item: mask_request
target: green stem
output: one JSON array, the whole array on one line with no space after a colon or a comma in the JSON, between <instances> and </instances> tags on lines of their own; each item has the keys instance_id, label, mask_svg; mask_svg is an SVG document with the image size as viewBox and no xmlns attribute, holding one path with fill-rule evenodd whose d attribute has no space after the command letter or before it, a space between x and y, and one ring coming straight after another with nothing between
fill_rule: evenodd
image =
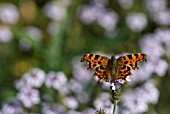
<instances>
[{"instance_id":1,"label":"green stem","mask_svg":"<svg viewBox=\"0 0 170 114\"><path fill-rule=\"evenodd\" d=\"M116 99L114 102L113 114L115 114L116 111L117 101Z\"/></svg>"}]
</instances>

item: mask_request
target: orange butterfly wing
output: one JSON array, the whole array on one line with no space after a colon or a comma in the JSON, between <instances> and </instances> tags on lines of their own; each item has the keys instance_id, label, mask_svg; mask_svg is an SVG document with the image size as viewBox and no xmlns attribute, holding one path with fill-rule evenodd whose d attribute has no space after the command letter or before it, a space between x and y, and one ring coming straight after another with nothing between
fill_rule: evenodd
<instances>
[{"instance_id":1,"label":"orange butterfly wing","mask_svg":"<svg viewBox=\"0 0 170 114\"><path fill-rule=\"evenodd\" d=\"M134 69L138 69L137 62L140 61L146 61L146 54L138 53L139 54L134 54L123 56L122 56L117 59L120 64L126 64L131 66L132 68L132 69L136 70Z\"/></svg>"}]
</instances>

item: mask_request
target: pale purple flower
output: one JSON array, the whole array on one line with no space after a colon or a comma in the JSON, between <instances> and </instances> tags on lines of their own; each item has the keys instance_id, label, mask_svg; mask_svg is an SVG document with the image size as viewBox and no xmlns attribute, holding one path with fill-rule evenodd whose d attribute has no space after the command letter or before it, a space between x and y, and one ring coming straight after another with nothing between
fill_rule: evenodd
<instances>
[{"instance_id":1,"label":"pale purple flower","mask_svg":"<svg viewBox=\"0 0 170 114\"><path fill-rule=\"evenodd\" d=\"M32 69L28 72L24 74L23 78L27 81L28 84L34 87L39 87L44 83L45 79L45 75L46 75L44 71L38 68L34 68Z\"/></svg>"},{"instance_id":2,"label":"pale purple flower","mask_svg":"<svg viewBox=\"0 0 170 114\"><path fill-rule=\"evenodd\" d=\"M1 4L0 7L0 19L3 23L8 24L16 24L18 21L19 17L19 13L17 8L14 4L8 3L4 3L6 4Z\"/></svg>"},{"instance_id":3,"label":"pale purple flower","mask_svg":"<svg viewBox=\"0 0 170 114\"><path fill-rule=\"evenodd\" d=\"M91 2L95 5L99 7L104 7L108 4L108 0L92 0Z\"/></svg>"},{"instance_id":4,"label":"pale purple flower","mask_svg":"<svg viewBox=\"0 0 170 114\"><path fill-rule=\"evenodd\" d=\"M16 89L21 90L19 89L26 88L31 88L33 86L29 84L25 79L26 78L22 78L20 79L16 81L15 80L15 85Z\"/></svg>"},{"instance_id":5,"label":"pale purple flower","mask_svg":"<svg viewBox=\"0 0 170 114\"><path fill-rule=\"evenodd\" d=\"M104 11L104 8L99 7L94 5L83 5L85 6L81 6L78 11L78 14L81 21L86 24L90 24L95 21L96 21L96 20L99 16L100 15L102 14L100 13Z\"/></svg>"},{"instance_id":6,"label":"pale purple flower","mask_svg":"<svg viewBox=\"0 0 170 114\"><path fill-rule=\"evenodd\" d=\"M170 19L169 21L170 15L170 10L165 9L167 10L162 10L157 12L153 14L153 20L157 23L161 25L170 25Z\"/></svg>"},{"instance_id":7,"label":"pale purple flower","mask_svg":"<svg viewBox=\"0 0 170 114\"><path fill-rule=\"evenodd\" d=\"M61 105L57 104L43 104L42 113L43 114L63 114L64 113L64 109Z\"/></svg>"},{"instance_id":8,"label":"pale purple flower","mask_svg":"<svg viewBox=\"0 0 170 114\"><path fill-rule=\"evenodd\" d=\"M141 39L139 43L140 43L141 48L143 52L147 54L147 57L148 61L155 61L159 59L159 58L165 54L165 51L162 45L160 40L155 38L154 34L146 34L148 35L144 35Z\"/></svg>"},{"instance_id":9,"label":"pale purple flower","mask_svg":"<svg viewBox=\"0 0 170 114\"><path fill-rule=\"evenodd\" d=\"M102 26L106 31L112 31L116 28L118 20L119 17L118 17L117 13L112 10L108 11L107 10L102 13L101 14L97 19L98 24Z\"/></svg>"},{"instance_id":10,"label":"pale purple flower","mask_svg":"<svg viewBox=\"0 0 170 114\"><path fill-rule=\"evenodd\" d=\"M21 89L18 94L17 96L20 101L22 102L25 107L30 108L34 105L39 103L40 101L39 91L35 89L31 88L23 88L25 89Z\"/></svg>"},{"instance_id":11,"label":"pale purple flower","mask_svg":"<svg viewBox=\"0 0 170 114\"><path fill-rule=\"evenodd\" d=\"M69 84L68 84L66 75L62 72L60 71L61 72L56 72L52 71L48 73L46 77L45 84L47 87L52 87L60 92L60 94L65 95L69 93Z\"/></svg>"},{"instance_id":12,"label":"pale purple flower","mask_svg":"<svg viewBox=\"0 0 170 114\"><path fill-rule=\"evenodd\" d=\"M81 112L83 113L81 114L95 114L96 110L92 108L87 108Z\"/></svg>"},{"instance_id":13,"label":"pale purple flower","mask_svg":"<svg viewBox=\"0 0 170 114\"><path fill-rule=\"evenodd\" d=\"M136 90L136 92L140 98L141 96L145 102L155 104L158 102L159 94L159 92L154 83L156 83L152 80L147 80L149 81L145 82L145 84L140 87L139 86Z\"/></svg>"},{"instance_id":14,"label":"pale purple flower","mask_svg":"<svg viewBox=\"0 0 170 114\"><path fill-rule=\"evenodd\" d=\"M76 93L82 92L83 90L83 86L82 88L83 85L78 81L74 79L70 79L72 80L69 80L69 83L70 87L69 85L70 90Z\"/></svg>"},{"instance_id":15,"label":"pale purple flower","mask_svg":"<svg viewBox=\"0 0 170 114\"><path fill-rule=\"evenodd\" d=\"M147 25L148 22L147 19L146 15L143 13L137 12L133 12L129 14L128 15L126 18L126 23L127 25L132 31L137 32L143 30L144 30Z\"/></svg>"},{"instance_id":16,"label":"pale purple flower","mask_svg":"<svg viewBox=\"0 0 170 114\"><path fill-rule=\"evenodd\" d=\"M66 15L66 11L65 7L61 6L63 5L57 4L57 2L49 2L45 5L44 10L46 14L50 19L58 21L64 19Z\"/></svg>"},{"instance_id":17,"label":"pale purple flower","mask_svg":"<svg viewBox=\"0 0 170 114\"><path fill-rule=\"evenodd\" d=\"M28 26L25 28L27 33L30 35L33 40L38 40L42 39L42 34L40 29L34 26Z\"/></svg>"},{"instance_id":18,"label":"pale purple flower","mask_svg":"<svg viewBox=\"0 0 170 114\"><path fill-rule=\"evenodd\" d=\"M82 114L82 113L75 110L70 110L65 114Z\"/></svg>"},{"instance_id":19,"label":"pale purple flower","mask_svg":"<svg viewBox=\"0 0 170 114\"><path fill-rule=\"evenodd\" d=\"M21 103L16 99L12 99L11 101L8 101L3 104L2 109L2 114L22 114L24 110L22 107Z\"/></svg>"},{"instance_id":20,"label":"pale purple flower","mask_svg":"<svg viewBox=\"0 0 170 114\"><path fill-rule=\"evenodd\" d=\"M134 1L132 0L117 0L117 1L119 4L123 9L127 9L131 7L132 6Z\"/></svg>"},{"instance_id":21,"label":"pale purple flower","mask_svg":"<svg viewBox=\"0 0 170 114\"><path fill-rule=\"evenodd\" d=\"M167 1L168 0L145 0L145 5L148 10L152 13L154 13L155 11L155 13L159 11L164 10L166 9Z\"/></svg>"},{"instance_id":22,"label":"pale purple flower","mask_svg":"<svg viewBox=\"0 0 170 114\"><path fill-rule=\"evenodd\" d=\"M160 76L164 76L166 72L168 69L168 64L165 60L161 59L160 59L156 61L155 60L154 67L155 65L154 70L154 72L158 74Z\"/></svg>"},{"instance_id":23,"label":"pale purple flower","mask_svg":"<svg viewBox=\"0 0 170 114\"><path fill-rule=\"evenodd\" d=\"M6 26L0 26L0 42L5 43L9 42L13 37L13 35L9 28Z\"/></svg>"},{"instance_id":24,"label":"pale purple flower","mask_svg":"<svg viewBox=\"0 0 170 114\"><path fill-rule=\"evenodd\" d=\"M66 97L64 98L64 102L65 106L71 109L75 109L78 108L79 104L75 98L71 96L72 97Z\"/></svg>"},{"instance_id":25,"label":"pale purple flower","mask_svg":"<svg viewBox=\"0 0 170 114\"><path fill-rule=\"evenodd\" d=\"M143 113L147 111L148 111L148 107L146 102L145 101L144 99L143 101L143 97L139 97L136 93L135 91L129 90L122 96L122 107L120 108L121 110L125 109L130 111L131 113L132 114L136 114Z\"/></svg>"},{"instance_id":26,"label":"pale purple flower","mask_svg":"<svg viewBox=\"0 0 170 114\"><path fill-rule=\"evenodd\" d=\"M150 61L146 61L148 62L143 64L144 65L139 65L139 70L133 70L131 71L133 75L131 78L132 79L132 83L130 84L136 84L136 83L144 81L150 78L151 78L152 74L153 72L154 74L154 69L155 65Z\"/></svg>"},{"instance_id":27,"label":"pale purple flower","mask_svg":"<svg viewBox=\"0 0 170 114\"><path fill-rule=\"evenodd\" d=\"M80 57L76 57L74 58L73 58L72 62L73 70L73 74L74 78L80 82L82 84L84 84L90 81L91 79L92 81L92 72L91 72L85 69L87 69L87 64L82 65L84 64L80 62Z\"/></svg>"}]
</instances>

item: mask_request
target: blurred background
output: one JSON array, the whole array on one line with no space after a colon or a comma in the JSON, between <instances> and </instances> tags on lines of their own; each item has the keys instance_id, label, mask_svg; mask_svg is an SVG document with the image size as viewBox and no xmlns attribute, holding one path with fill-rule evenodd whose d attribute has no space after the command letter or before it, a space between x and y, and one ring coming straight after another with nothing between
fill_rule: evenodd
<instances>
[{"instance_id":1,"label":"blurred background","mask_svg":"<svg viewBox=\"0 0 170 114\"><path fill-rule=\"evenodd\" d=\"M38 114L94 114L97 110L101 108L105 110L107 114L111 114L113 109L113 105L110 99L110 84L105 82L97 83L97 79L92 76L93 72L87 71L88 64L80 63L81 54L92 53L103 55L110 57L113 53L117 57L128 54L135 53L147 53L147 62L139 62L139 70L133 71L132 81L127 83L124 87L121 93L121 98L117 110L117 114L169 114L170 110L170 72L169 68L170 62L170 0L76 0L1 0L0 3L0 114L27 114L31 113Z\"/></svg>"}]
</instances>

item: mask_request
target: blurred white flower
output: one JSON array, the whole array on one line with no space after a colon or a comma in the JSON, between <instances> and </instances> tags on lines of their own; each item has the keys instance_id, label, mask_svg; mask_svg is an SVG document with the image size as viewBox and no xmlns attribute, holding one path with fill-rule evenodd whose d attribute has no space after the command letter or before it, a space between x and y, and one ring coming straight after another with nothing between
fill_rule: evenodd
<instances>
[{"instance_id":1,"label":"blurred white flower","mask_svg":"<svg viewBox=\"0 0 170 114\"><path fill-rule=\"evenodd\" d=\"M75 110L70 110L65 114L82 114L82 113Z\"/></svg>"},{"instance_id":2,"label":"blurred white flower","mask_svg":"<svg viewBox=\"0 0 170 114\"><path fill-rule=\"evenodd\" d=\"M0 19L3 23L8 24L14 24L18 22L19 17L19 13L17 8L14 4L8 3L4 3L6 4L1 4L0 7Z\"/></svg>"},{"instance_id":3,"label":"blurred white flower","mask_svg":"<svg viewBox=\"0 0 170 114\"><path fill-rule=\"evenodd\" d=\"M139 70L132 70L132 72L133 76L131 77L132 81L130 84L134 84L144 81L148 80L152 75L152 74L154 71L154 67L155 67L153 63L149 61L148 60L146 64L144 63L143 65L139 65Z\"/></svg>"},{"instance_id":4,"label":"blurred white flower","mask_svg":"<svg viewBox=\"0 0 170 114\"><path fill-rule=\"evenodd\" d=\"M100 109L104 109L107 110L107 114L112 114L113 108L113 104L110 100L110 94L105 92L101 93L97 99L93 102L94 107L98 110Z\"/></svg>"},{"instance_id":5,"label":"blurred white flower","mask_svg":"<svg viewBox=\"0 0 170 114\"><path fill-rule=\"evenodd\" d=\"M153 14L153 20L157 23L161 25L170 25L170 10L169 10L165 9L167 10L162 10L157 12Z\"/></svg>"},{"instance_id":6,"label":"blurred white flower","mask_svg":"<svg viewBox=\"0 0 170 114\"><path fill-rule=\"evenodd\" d=\"M1 114L22 114L24 109L23 109L21 104L17 99L13 99L10 101L8 101L3 104L2 109L2 113L0 113Z\"/></svg>"},{"instance_id":7,"label":"blurred white flower","mask_svg":"<svg viewBox=\"0 0 170 114\"><path fill-rule=\"evenodd\" d=\"M33 37L33 40L38 40L42 39L42 34L40 29L34 26L28 26L25 28L27 33L31 36L32 39Z\"/></svg>"},{"instance_id":8,"label":"blurred white flower","mask_svg":"<svg viewBox=\"0 0 170 114\"><path fill-rule=\"evenodd\" d=\"M85 63L83 67L83 63L80 62L80 57L75 57L72 61L73 74L74 78L78 80L81 84L84 84L90 81L91 79L92 81L92 72L91 72L87 70L86 71L87 67L86 65L88 64L85 65Z\"/></svg>"},{"instance_id":9,"label":"blurred white flower","mask_svg":"<svg viewBox=\"0 0 170 114\"><path fill-rule=\"evenodd\" d=\"M145 5L146 7L151 13L155 13L159 11L164 10L166 9L167 1L168 0L145 0Z\"/></svg>"},{"instance_id":10,"label":"blurred white flower","mask_svg":"<svg viewBox=\"0 0 170 114\"><path fill-rule=\"evenodd\" d=\"M13 35L10 29L6 26L0 26L0 42L5 43L9 42L13 37Z\"/></svg>"},{"instance_id":11,"label":"blurred white flower","mask_svg":"<svg viewBox=\"0 0 170 114\"><path fill-rule=\"evenodd\" d=\"M83 5L85 6L81 6L78 11L78 15L81 15L79 16L81 21L86 24L90 24L95 21L107 31L111 31L115 29L117 24L118 20L119 17L118 17L117 13L112 10L109 9L109 10L103 7L101 7L94 5Z\"/></svg>"},{"instance_id":12,"label":"blurred white flower","mask_svg":"<svg viewBox=\"0 0 170 114\"><path fill-rule=\"evenodd\" d=\"M87 5L83 5L85 6L81 6L78 11L78 14L81 21L86 24L90 24L95 21L97 21L95 20L99 17L97 16L100 15L100 13L104 11L104 8L98 7L99 6Z\"/></svg>"},{"instance_id":13,"label":"blurred white flower","mask_svg":"<svg viewBox=\"0 0 170 114\"><path fill-rule=\"evenodd\" d=\"M42 113L43 114L63 114L64 112L64 110L62 106L58 104L43 104Z\"/></svg>"},{"instance_id":14,"label":"blurred white flower","mask_svg":"<svg viewBox=\"0 0 170 114\"><path fill-rule=\"evenodd\" d=\"M25 79L28 84L34 87L39 87L44 83L45 79L45 75L46 75L44 71L38 68L34 68L32 69L28 72L24 74L23 78Z\"/></svg>"},{"instance_id":15,"label":"blurred white flower","mask_svg":"<svg viewBox=\"0 0 170 114\"><path fill-rule=\"evenodd\" d=\"M133 4L133 0L117 0L117 1L122 8L125 9L126 9L130 8Z\"/></svg>"},{"instance_id":16,"label":"blurred white flower","mask_svg":"<svg viewBox=\"0 0 170 114\"><path fill-rule=\"evenodd\" d=\"M126 23L129 28L133 31L137 32L142 30L146 28L144 27L146 27L148 22L147 19L146 15L143 13L135 12L133 12L129 14L128 15L126 18Z\"/></svg>"},{"instance_id":17,"label":"blurred white flower","mask_svg":"<svg viewBox=\"0 0 170 114\"><path fill-rule=\"evenodd\" d=\"M154 67L155 65L154 69L155 73L156 73L160 76L164 76L166 72L168 69L168 64L165 60L161 59L160 59L156 61L155 60Z\"/></svg>"},{"instance_id":18,"label":"blurred white flower","mask_svg":"<svg viewBox=\"0 0 170 114\"><path fill-rule=\"evenodd\" d=\"M96 110L92 108L87 108L81 112L83 113L81 114L95 114Z\"/></svg>"},{"instance_id":19,"label":"blurred white flower","mask_svg":"<svg viewBox=\"0 0 170 114\"><path fill-rule=\"evenodd\" d=\"M35 89L29 88L23 88L25 89L21 89L18 94L17 96L19 100L23 103L25 107L30 108L34 105L39 103L40 101L39 91Z\"/></svg>"},{"instance_id":20,"label":"blurred white flower","mask_svg":"<svg viewBox=\"0 0 170 114\"><path fill-rule=\"evenodd\" d=\"M105 30L109 32L109 31L113 31L115 29L119 18L116 12L112 11L106 11L102 13L101 14L97 19L98 24L102 26L104 29L105 27Z\"/></svg>"},{"instance_id":21,"label":"blurred white flower","mask_svg":"<svg viewBox=\"0 0 170 114\"><path fill-rule=\"evenodd\" d=\"M32 88L32 85L29 85L27 81L23 78L22 78L19 80L15 81L15 87L19 90L23 89L24 88Z\"/></svg>"},{"instance_id":22,"label":"blurred white flower","mask_svg":"<svg viewBox=\"0 0 170 114\"><path fill-rule=\"evenodd\" d=\"M60 71L61 72L54 72L52 71L48 73L46 77L45 84L47 87L52 87L57 90L60 91L61 94L65 95L69 92L68 88L69 90L67 79L64 73Z\"/></svg>"},{"instance_id":23,"label":"blurred white flower","mask_svg":"<svg viewBox=\"0 0 170 114\"><path fill-rule=\"evenodd\" d=\"M154 83L153 80L147 80L149 81L145 82L145 84L140 87L136 89L136 93L140 96L138 97L142 97L145 102L155 104L157 103L159 96L159 92Z\"/></svg>"},{"instance_id":24,"label":"blurred white flower","mask_svg":"<svg viewBox=\"0 0 170 114\"><path fill-rule=\"evenodd\" d=\"M65 7L60 4L57 4L57 2L49 2L44 6L44 10L46 14L50 19L58 21L63 19L66 15L66 11Z\"/></svg>"},{"instance_id":25,"label":"blurred white flower","mask_svg":"<svg viewBox=\"0 0 170 114\"><path fill-rule=\"evenodd\" d=\"M91 2L95 5L99 7L104 7L108 4L108 0L92 0Z\"/></svg>"},{"instance_id":26,"label":"blurred white flower","mask_svg":"<svg viewBox=\"0 0 170 114\"><path fill-rule=\"evenodd\" d=\"M70 87L69 85L70 90L71 90L76 93L82 92L83 90L82 84L78 81L74 79L70 79L72 80L69 80L69 83Z\"/></svg>"},{"instance_id":27,"label":"blurred white flower","mask_svg":"<svg viewBox=\"0 0 170 114\"><path fill-rule=\"evenodd\" d=\"M79 105L77 101L74 97L65 97L64 99L64 103L67 107L71 109L75 109L78 108Z\"/></svg>"},{"instance_id":28,"label":"blurred white flower","mask_svg":"<svg viewBox=\"0 0 170 114\"><path fill-rule=\"evenodd\" d=\"M163 48L160 40L155 38L154 34L146 34L148 35L144 35L141 39L139 43L140 43L140 46L143 52L147 54L147 57L148 61L154 61L159 60L160 57L165 54L165 52L164 48Z\"/></svg>"},{"instance_id":29,"label":"blurred white flower","mask_svg":"<svg viewBox=\"0 0 170 114\"><path fill-rule=\"evenodd\" d=\"M143 97L139 97L135 92L136 91L129 90L123 95L121 101L122 99L122 103L123 107L122 105L122 110L124 109L128 109L131 113L129 114L137 114L146 112L148 109L147 103L145 101Z\"/></svg>"}]
</instances>

